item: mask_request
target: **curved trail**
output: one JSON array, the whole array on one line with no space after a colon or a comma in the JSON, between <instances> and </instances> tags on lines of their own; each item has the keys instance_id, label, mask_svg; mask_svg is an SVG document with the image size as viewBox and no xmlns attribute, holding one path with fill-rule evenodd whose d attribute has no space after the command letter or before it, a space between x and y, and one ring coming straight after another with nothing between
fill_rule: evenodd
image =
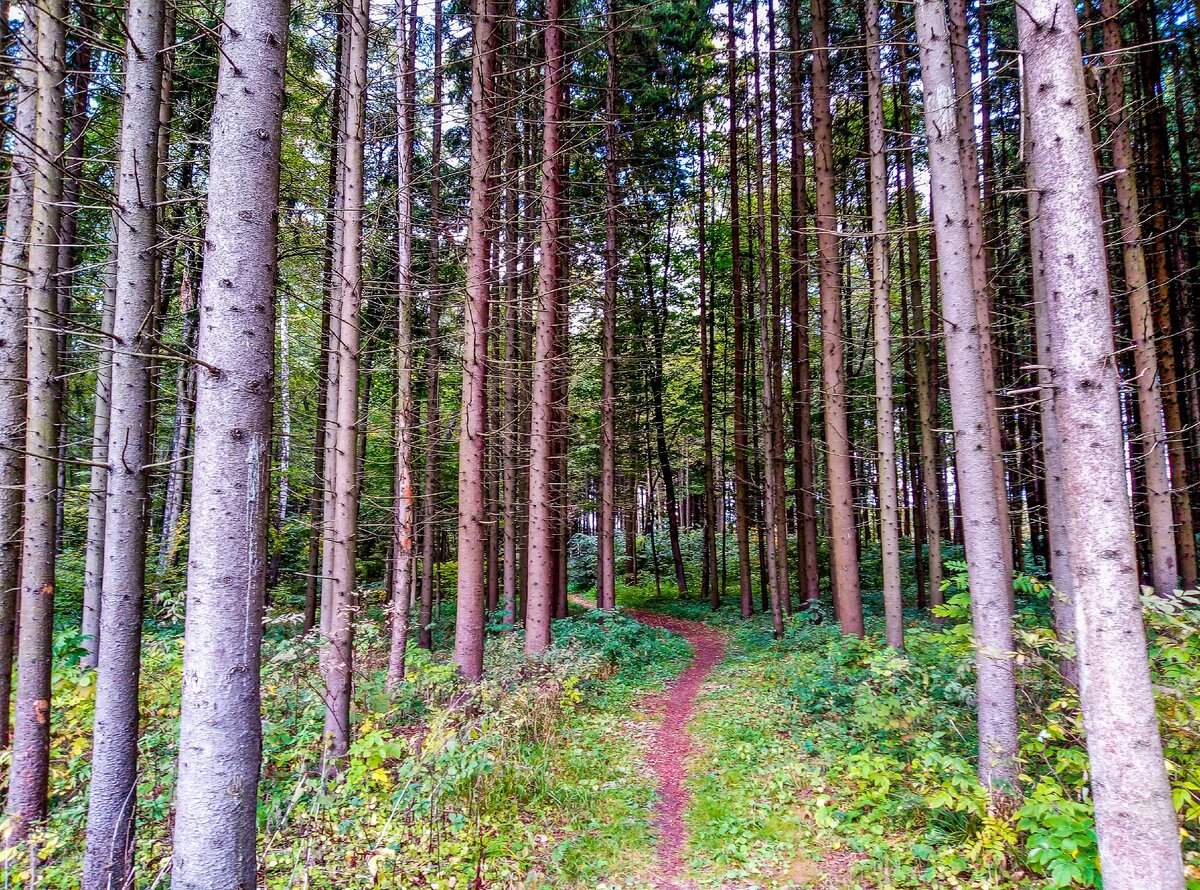
<instances>
[{"instance_id":1,"label":"curved trail","mask_svg":"<svg viewBox=\"0 0 1200 890\"><path fill-rule=\"evenodd\" d=\"M679 879L683 871L683 851L688 837L683 817L690 795L685 787L686 765L692 746L687 726L695 710L696 698L705 679L724 655L725 639L721 632L703 624L660 614L631 610L626 613L642 623L674 632L688 640L694 648L693 660L687 669L660 694L648 703L650 709L663 715L646 760L656 775L659 800L655 822L660 836L657 847L658 871L656 886L659 890L683 890L688 885Z\"/></svg>"}]
</instances>

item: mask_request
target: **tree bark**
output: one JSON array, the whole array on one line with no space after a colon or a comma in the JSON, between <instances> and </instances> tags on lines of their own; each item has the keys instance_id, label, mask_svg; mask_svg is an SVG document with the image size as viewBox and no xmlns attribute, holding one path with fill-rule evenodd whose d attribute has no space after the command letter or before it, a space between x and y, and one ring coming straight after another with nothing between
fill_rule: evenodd
<instances>
[{"instance_id":1,"label":"tree bark","mask_svg":"<svg viewBox=\"0 0 1200 890\"><path fill-rule=\"evenodd\" d=\"M1170 478L1168 474L1166 438L1162 420L1163 406L1159 386L1153 311L1143 246L1138 191L1135 175L1136 163L1128 127L1118 3L1113 0L1101 0L1105 51L1102 56L1105 101L1108 118L1125 284L1128 300L1133 343L1135 383L1140 424L1152 563L1150 572L1155 592L1161 596L1171 596L1179 582Z\"/></svg>"},{"instance_id":2,"label":"tree bark","mask_svg":"<svg viewBox=\"0 0 1200 890\"><path fill-rule=\"evenodd\" d=\"M50 736L50 708L55 577L55 539L57 512L57 462L54 457L59 413L57 311L57 236L63 182L58 163L63 151L63 82L65 74L65 0L40 0L37 19L36 125L32 220L29 235L27 293L28 333L26 354L27 386L24 450L24 519L21 539L17 684L7 810L14 822L9 844L23 840L31 828L46 818Z\"/></svg>"},{"instance_id":3,"label":"tree bark","mask_svg":"<svg viewBox=\"0 0 1200 890\"><path fill-rule=\"evenodd\" d=\"M728 29L729 151L729 196L734 356L734 403L733 407L734 445L735 530L737 539L739 570L739 586L742 618L748 618L753 612L753 601L749 537L751 520L747 444L747 421L745 401L744 304L740 234L740 196L738 182L738 141L737 124L739 113L737 75L737 50L735 22L735 2L728 3Z\"/></svg>"},{"instance_id":4,"label":"tree bark","mask_svg":"<svg viewBox=\"0 0 1200 890\"><path fill-rule=\"evenodd\" d=\"M422 499L423 534L422 541L418 643L422 648L432 649L431 625L433 620L434 581L438 479L438 464L441 420L440 403L440 318L442 305L440 275L441 218L440 213L442 129L442 0L433 0L434 50L433 73L433 99L430 152L430 163L428 285L429 336L426 361L427 386Z\"/></svg>"},{"instance_id":5,"label":"tree bark","mask_svg":"<svg viewBox=\"0 0 1200 890\"><path fill-rule=\"evenodd\" d=\"M350 0L346 36L348 42L344 108L344 158L342 179L340 264L337 270L341 298L335 302L339 316L336 325L336 368L331 360L331 383L336 386L336 399L329 409L333 421L332 460L327 456L326 468L332 493L326 532L329 538L328 555L324 570L327 591L322 600L322 623L327 637L324 654L325 698L324 738L326 766L333 769L345 755L350 745L350 709L353 680L354 595L358 501L359 497L358 440L361 423L358 382L361 345L362 254L363 248L365 114L369 20L368 0Z\"/></svg>"},{"instance_id":6,"label":"tree bark","mask_svg":"<svg viewBox=\"0 0 1200 890\"><path fill-rule=\"evenodd\" d=\"M811 605L819 601L819 581L817 561L817 514L814 477L814 453L812 437L812 402L810 368L810 303L808 290L810 262L807 226L810 211L808 199L803 138L803 58L799 11L801 0L789 0L791 95L790 99L791 159L790 277L792 434L793 438L793 480L795 491L798 560L802 574L803 597L806 604Z\"/></svg>"},{"instance_id":7,"label":"tree bark","mask_svg":"<svg viewBox=\"0 0 1200 890\"><path fill-rule=\"evenodd\" d=\"M887 224L888 207L886 150L884 136L883 90L881 64L881 33L879 0L866 0L866 71L868 112L871 239L871 274L873 317L875 331L874 360L878 462L877 474L883 590L888 645L900 651L904 646L903 611L900 571L899 513L898 507L892 358L891 351L891 305Z\"/></svg>"},{"instance_id":8,"label":"tree bark","mask_svg":"<svg viewBox=\"0 0 1200 890\"><path fill-rule=\"evenodd\" d=\"M33 217L37 105L39 101L37 65L37 4L31 0L18 3L24 21L18 34L12 73L15 84L11 129L13 144L10 156L4 243L0 266L0 748L8 744L17 596L20 579L26 403L26 288L29 266L29 239Z\"/></svg>"},{"instance_id":9,"label":"tree bark","mask_svg":"<svg viewBox=\"0 0 1200 890\"><path fill-rule=\"evenodd\" d=\"M93 759L83 871L84 890L123 885L133 866L134 808L131 803L136 793L139 716L138 697L149 507L147 465L153 462L149 438L151 385L149 356L154 350L152 331L145 321L155 310L158 273L156 184L158 177L159 101L161 92L164 7L162 0L134 0L127 9L123 104L114 227L117 235L116 298L113 332L104 555L93 740Z\"/></svg>"},{"instance_id":10,"label":"tree bark","mask_svg":"<svg viewBox=\"0 0 1200 890\"><path fill-rule=\"evenodd\" d=\"M1072 434L1062 437L1063 491L1069 530L1079 653L1080 692L1089 756L1101 868L1108 890L1178 890L1184 883L1179 831L1164 763L1142 620L1121 435L1121 423L1100 203L1074 5L1058 0L1034 0L1017 12L1018 39L1028 84L1032 185L1038 196L1039 259L1044 270L1056 410L1059 421ZM1077 176L1062 176L1062 170L1079 171Z\"/></svg>"},{"instance_id":11,"label":"tree bark","mask_svg":"<svg viewBox=\"0 0 1200 890\"><path fill-rule=\"evenodd\" d=\"M97 662L103 580L104 545L107 487L108 438L112 376L112 345L111 338L116 308L116 220L110 226L110 245L105 274L104 300L100 327L104 338L99 351L94 402L91 459L92 463L88 494L88 512L85 551L85 565L81 628L85 654L81 662L85 667L96 668Z\"/></svg>"},{"instance_id":12,"label":"tree bark","mask_svg":"<svg viewBox=\"0 0 1200 890\"><path fill-rule=\"evenodd\" d=\"M941 537L943 511L939 496L939 482L943 477L938 456L936 383L931 353L936 353L936 343L932 343L927 327L922 287L920 241L913 157L913 127L906 46L901 44L898 69L900 125L904 142L903 152L907 255L910 272L910 295L912 300L914 347L914 365L920 432L920 461L923 490L920 494L924 502L926 542L928 549L928 602L931 607L943 604Z\"/></svg>"},{"instance_id":13,"label":"tree bark","mask_svg":"<svg viewBox=\"0 0 1200 890\"><path fill-rule=\"evenodd\" d=\"M199 358L220 373L204 371L198 376L188 589L172 873L172 890L232 890L256 885L257 786L261 755L260 650L265 583L274 337L274 318L280 142L288 25L287 0L227 0L212 131L206 252L200 292Z\"/></svg>"},{"instance_id":14,"label":"tree bark","mask_svg":"<svg viewBox=\"0 0 1200 890\"><path fill-rule=\"evenodd\" d=\"M467 244L466 299L464 330L462 406L459 439L458 510L458 579L454 661L463 677L473 682L482 679L485 628L484 595L485 574L484 551L487 533L484 496L485 490L486 397L488 368L488 329L491 279L489 257L489 186L493 144L492 99L495 52L494 44L495 14L493 0L472 0L474 39L472 53L470 115L470 185Z\"/></svg>"},{"instance_id":15,"label":"tree bark","mask_svg":"<svg viewBox=\"0 0 1200 890\"><path fill-rule=\"evenodd\" d=\"M414 407L413 386L414 347L412 333L412 317L414 305L413 256L413 173L416 127L416 61L418 17L416 0L399 0L397 7L397 39L398 61L396 82L398 115L397 155L397 288L396 449L395 511L391 616L392 632L387 681L388 693L392 694L404 677L414 564L415 506L413 452Z\"/></svg>"},{"instance_id":16,"label":"tree bark","mask_svg":"<svg viewBox=\"0 0 1200 890\"><path fill-rule=\"evenodd\" d=\"M830 512L830 572L835 594L835 607L843 633L862 636L863 630L851 463L852 445L849 438L845 378L844 338L838 248L832 118L830 103L829 0L812 0L813 65L812 80L817 232L822 336L822 371L824 386L824 415Z\"/></svg>"},{"instance_id":17,"label":"tree bark","mask_svg":"<svg viewBox=\"0 0 1200 890\"><path fill-rule=\"evenodd\" d=\"M608 0L606 34L607 73L605 93L605 229L602 340L602 370L600 467L600 522L598 548L597 608L608 610L615 608L615 535L616 439L615 422L616 322L618 275L618 231L617 208L619 200L617 177L617 76L616 17L613 0Z\"/></svg>"},{"instance_id":18,"label":"tree bark","mask_svg":"<svg viewBox=\"0 0 1200 890\"><path fill-rule=\"evenodd\" d=\"M950 43L942 0L919 0L916 6L917 39L920 53L931 181L936 209L934 220L946 337L959 499L962 508L975 639L979 721L979 777L996 808L1007 809L1018 794L1018 747L1015 669L1012 659L1012 583L1008 537L995 481L986 374L971 274L971 244L968 237L968 206L958 142Z\"/></svg>"}]
</instances>

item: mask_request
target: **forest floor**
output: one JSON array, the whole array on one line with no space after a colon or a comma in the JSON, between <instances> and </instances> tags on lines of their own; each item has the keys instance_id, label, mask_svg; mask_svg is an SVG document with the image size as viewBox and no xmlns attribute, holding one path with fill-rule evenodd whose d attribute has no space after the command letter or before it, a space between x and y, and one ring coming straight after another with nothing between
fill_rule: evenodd
<instances>
[{"instance_id":1,"label":"forest floor","mask_svg":"<svg viewBox=\"0 0 1200 890\"><path fill-rule=\"evenodd\" d=\"M815 835L805 799L785 769L781 775L793 793L790 800L780 800L757 785L729 790L748 793L724 795L728 779L746 776L766 777L772 774L771 747L750 754L754 762L733 776L725 772L718 748L747 752L745 744L727 745L722 735L741 722L743 732L758 721L734 705L730 699L745 699L743 661L757 658L719 625L643 608L624 609L625 616L684 638L694 650L691 662L662 692L649 695L639 706L646 716L659 722L656 729L644 742L644 761L655 777L656 798L654 819L655 839L653 870L616 885L645 890L694 890L700 887L719 887L725 890L762 887L825 890L868 886L848 878L854 858L846 848L836 850ZM786 836L769 840L758 830L753 839L727 805L740 798L761 814L773 811L774 819L758 820L773 825L787 825ZM795 830L804 821L808 830Z\"/></svg>"},{"instance_id":2,"label":"forest floor","mask_svg":"<svg viewBox=\"0 0 1200 890\"><path fill-rule=\"evenodd\" d=\"M649 705L649 709L660 713L661 722L647 754L647 760L655 775L658 799L655 825L658 832L656 854L659 890L685 890L687 885L683 883L684 853L688 837L684 816L690 800L686 779L689 757L695 747L688 728L696 708L697 697L713 669L724 658L725 638L723 633L701 623L651 612L633 611L628 615L645 624L673 632L685 638L694 649L692 663L670 686Z\"/></svg>"}]
</instances>

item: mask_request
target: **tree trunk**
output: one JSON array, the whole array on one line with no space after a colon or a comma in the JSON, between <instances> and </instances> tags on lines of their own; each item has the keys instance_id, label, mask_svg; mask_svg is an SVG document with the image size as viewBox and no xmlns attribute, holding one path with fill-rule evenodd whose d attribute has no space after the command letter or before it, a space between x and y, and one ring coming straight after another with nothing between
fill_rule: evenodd
<instances>
[{"instance_id":1,"label":"tree trunk","mask_svg":"<svg viewBox=\"0 0 1200 890\"><path fill-rule=\"evenodd\" d=\"M482 678L485 627L484 598L485 573L484 552L487 534L484 495L485 450L487 417L488 331L491 276L489 258L489 186L493 144L492 97L495 60L495 12L493 0L472 0L474 39L472 54L470 113L470 195L469 200L463 364L462 408L459 441L458 508L458 579L454 661L462 675L472 682Z\"/></svg>"},{"instance_id":2,"label":"tree trunk","mask_svg":"<svg viewBox=\"0 0 1200 890\"><path fill-rule=\"evenodd\" d=\"M124 885L133 865L134 809L129 803L136 791L139 715L138 698L149 507L147 465L152 462L149 438L151 391L149 355L154 351L152 331L145 321L154 313L158 272L156 183L164 10L163 0L135 0L127 9L123 105L114 225L117 235L116 300L113 330L104 556L93 741L93 759L83 873L84 890Z\"/></svg>"},{"instance_id":3,"label":"tree trunk","mask_svg":"<svg viewBox=\"0 0 1200 890\"><path fill-rule=\"evenodd\" d=\"M703 573L710 605L713 610L720 609L723 590L718 578L716 557L717 497L715 473L713 430L712 352L715 288L711 298L705 287L711 282L707 269L706 150L705 140L706 132L704 94L702 89L700 110L698 115L699 155L698 208L699 278L698 284L701 343L701 374L704 464Z\"/></svg>"},{"instance_id":4,"label":"tree trunk","mask_svg":"<svg viewBox=\"0 0 1200 890\"><path fill-rule=\"evenodd\" d=\"M63 182L57 162L63 147L63 84L65 65L66 0L43 0L38 7L35 158L32 220L29 235L27 292L28 334L26 358L27 386L24 450L24 518L21 542L17 684L7 810L14 822L9 844L22 840L32 827L46 818L50 736L50 708L55 577L55 539L57 512L57 469L54 454L57 441L59 363L57 330L57 236Z\"/></svg>"},{"instance_id":5,"label":"tree trunk","mask_svg":"<svg viewBox=\"0 0 1200 890\"><path fill-rule=\"evenodd\" d=\"M899 516L897 485L893 376L891 349L891 308L887 222L888 207L881 58L881 36L879 0L866 0L866 71L868 112L871 238L871 272L873 319L875 331L874 363L878 465L879 520L887 644L898 651L904 647L903 610L900 571Z\"/></svg>"},{"instance_id":6,"label":"tree trunk","mask_svg":"<svg viewBox=\"0 0 1200 890\"><path fill-rule=\"evenodd\" d=\"M934 218L945 325L959 497L963 514L975 639L979 721L979 777L996 807L1007 810L1018 793L1018 748L1015 670L1012 658L1012 582L1008 539L995 478L983 351L972 283L967 200L958 142L950 46L942 0L919 0L916 6L917 39L920 52L931 182L936 206Z\"/></svg>"},{"instance_id":7,"label":"tree trunk","mask_svg":"<svg viewBox=\"0 0 1200 890\"><path fill-rule=\"evenodd\" d=\"M429 335L426 363L427 390L424 453L424 478L422 488L422 514L424 526L422 540L418 644L423 648L432 649L431 627L433 614L437 494L438 490L438 450L441 424L440 401L440 317L441 313L440 254L441 217L440 212L442 130L442 0L434 0L433 10L434 44L433 95L430 153L428 288Z\"/></svg>"},{"instance_id":8,"label":"tree trunk","mask_svg":"<svg viewBox=\"0 0 1200 890\"><path fill-rule=\"evenodd\" d=\"M744 305L740 235L740 198L738 182L738 144L737 123L739 115L737 76L737 51L734 2L728 2L728 19L729 159L729 196L734 356L734 396L733 400L735 519L739 567L739 584L742 618L749 618L753 610L753 599L749 535L751 521L747 443L747 421L745 400Z\"/></svg>"},{"instance_id":9,"label":"tree trunk","mask_svg":"<svg viewBox=\"0 0 1200 890\"><path fill-rule=\"evenodd\" d=\"M288 3L259 0L227 0L212 131L206 254L200 292L199 359L219 372L198 374L187 608L172 874L172 890L233 890L256 885L257 787L261 755L260 650L265 583L274 338L274 317L280 141L288 24Z\"/></svg>"},{"instance_id":10,"label":"tree trunk","mask_svg":"<svg viewBox=\"0 0 1200 890\"><path fill-rule=\"evenodd\" d=\"M174 563L177 549L182 532L182 519L187 476L187 456L191 430L195 383L195 368L190 362L181 362L176 374L176 401L171 441L168 454L167 485L164 497L161 538L157 560L157 572L160 577L166 573ZM188 354L194 349L196 334L196 307L191 292L190 270L185 270L181 281L180 310L184 317L181 339Z\"/></svg>"},{"instance_id":11,"label":"tree trunk","mask_svg":"<svg viewBox=\"0 0 1200 890\"><path fill-rule=\"evenodd\" d=\"M13 144L10 160L3 255L0 259L0 748L8 744L17 595L20 579L26 403L26 288L29 266L29 246L34 196L36 116L38 102L37 43L37 5L31 0L15 4L23 15L12 71L15 82L14 109L11 120Z\"/></svg>"},{"instance_id":12,"label":"tree trunk","mask_svg":"<svg viewBox=\"0 0 1200 890\"><path fill-rule=\"evenodd\" d=\"M927 328L922 288L920 242L913 158L913 127L909 87L907 47L901 44L898 66L900 125L904 142L903 152L907 255L910 272L910 293L912 302L914 346L914 365L920 432L920 462L923 490L920 494L924 502L926 544L928 548L928 603L932 607L943 603L941 538L943 510L939 496L939 482L943 477L938 456L936 427L938 422L935 378L931 353L936 353L936 343L932 343Z\"/></svg>"},{"instance_id":13,"label":"tree trunk","mask_svg":"<svg viewBox=\"0 0 1200 890\"><path fill-rule=\"evenodd\" d=\"M1074 5L1059 0L1035 0L1017 13L1018 38L1028 84L1032 185L1038 196L1039 250L1045 283L1056 410L1062 428L1072 431L1060 443L1077 621L1081 702L1087 738L1101 867L1108 890L1179 890L1184 884L1179 831L1163 760L1142 620L1121 436L1121 423L1100 205ZM1077 176L1062 176L1062 170L1079 171Z\"/></svg>"},{"instance_id":14,"label":"tree trunk","mask_svg":"<svg viewBox=\"0 0 1200 890\"><path fill-rule=\"evenodd\" d=\"M1110 138L1125 282L1128 296L1139 417L1152 559L1151 577L1155 592L1161 596L1170 596L1176 588L1178 577L1170 480L1168 474L1165 432L1162 423L1163 407L1158 378L1154 321L1142 239L1138 192L1135 176L1136 164L1128 127L1118 3L1113 0L1101 0L1105 51L1102 57L1105 101L1110 128Z\"/></svg>"},{"instance_id":15,"label":"tree trunk","mask_svg":"<svg viewBox=\"0 0 1200 890\"><path fill-rule=\"evenodd\" d=\"M85 655L81 661L85 667L93 668L97 665L103 574L107 484L108 438L112 376L112 348L111 336L116 308L116 229L115 218L110 227L110 247L105 273L104 301L101 322L101 331L105 338L100 347L95 386L91 458L92 464L89 485L81 630Z\"/></svg>"},{"instance_id":16,"label":"tree trunk","mask_svg":"<svg viewBox=\"0 0 1200 890\"><path fill-rule=\"evenodd\" d=\"M618 234L617 207L619 200L617 177L617 83L616 16L612 0L608 0L606 31L607 76L605 96L605 229L602 340L602 376L600 458L600 520L598 551L597 608L609 610L615 608L615 493L616 481L615 454L616 444L615 417L616 325L618 272Z\"/></svg>"},{"instance_id":17,"label":"tree trunk","mask_svg":"<svg viewBox=\"0 0 1200 890\"><path fill-rule=\"evenodd\" d=\"M328 556L323 572L327 590L323 595L322 624L327 637L324 649L325 699L324 735L326 766L332 769L345 756L350 744L350 711L353 677L354 596L359 485L358 470L358 439L361 421L359 402L359 373L361 330L365 115L369 21L368 0L350 0L346 33L347 53L343 130L344 154L341 206L341 249L337 274L340 298L334 302L339 316L336 325L336 368L331 355L331 387L336 385L336 398L328 408L334 423L326 467L331 494L327 518Z\"/></svg>"},{"instance_id":18,"label":"tree trunk","mask_svg":"<svg viewBox=\"0 0 1200 890\"><path fill-rule=\"evenodd\" d=\"M816 501L814 479L814 454L812 436L812 404L809 349L810 311L808 287L810 258L807 227L809 214L803 133L803 60L799 10L800 0L789 0L791 94L790 101L792 193L790 227L791 392L792 402L793 476L795 491L798 560L800 564L805 604L812 605L819 601L819 581L817 559Z\"/></svg>"},{"instance_id":19,"label":"tree trunk","mask_svg":"<svg viewBox=\"0 0 1200 890\"><path fill-rule=\"evenodd\" d=\"M387 681L388 693L392 694L404 676L414 565L415 506L412 436L414 427L412 314L414 306L413 257L413 172L416 119L416 59L418 18L416 0L399 0L397 11L397 31L398 67L396 81L398 116L397 162L397 287L396 450L395 515L391 614L392 632Z\"/></svg>"},{"instance_id":20,"label":"tree trunk","mask_svg":"<svg viewBox=\"0 0 1200 890\"><path fill-rule=\"evenodd\" d=\"M764 463L763 484L763 534L767 560L769 600L775 637L782 637L784 606L787 584L786 519L781 529L779 520L784 493L779 484L778 470L782 468L782 456L774 422L776 411L775 365L772 346L772 327L774 322L770 300L772 290L769 278L769 263L774 264L773 253L768 252L766 229L767 202L764 187L763 154L762 150L755 155L756 204L755 226L759 314L758 336L762 370L762 434ZM758 144L766 149L762 132L764 112L761 85L761 58L759 50L758 3L752 6L751 18L753 35L754 67L755 136Z\"/></svg>"},{"instance_id":21,"label":"tree trunk","mask_svg":"<svg viewBox=\"0 0 1200 890\"><path fill-rule=\"evenodd\" d=\"M835 606L843 633L862 636L863 626L855 524L850 442L847 415L843 325L838 248L832 115L830 101L829 0L812 0L813 60L812 80L816 197L816 213L821 311L825 439L830 511L830 571L836 599Z\"/></svg>"}]
</instances>

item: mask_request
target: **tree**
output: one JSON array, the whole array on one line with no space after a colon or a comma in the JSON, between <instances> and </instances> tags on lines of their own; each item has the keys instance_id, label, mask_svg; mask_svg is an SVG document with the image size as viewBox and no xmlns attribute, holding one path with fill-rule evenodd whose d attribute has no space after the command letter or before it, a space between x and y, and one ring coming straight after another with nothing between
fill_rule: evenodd
<instances>
[{"instance_id":1,"label":"tree","mask_svg":"<svg viewBox=\"0 0 1200 890\"><path fill-rule=\"evenodd\" d=\"M737 74L737 34L734 24L735 2L728 2L727 53L729 104L729 193L731 273L734 356L734 395L733 399L735 526L737 540L741 610L742 618L751 616L753 605L749 537L750 522L749 485L750 481L747 451L747 422L745 401L744 308L739 204L741 199L738 186L738 124L739 112Z\"/></svg>"},{"instance_id":2,"label":"tree","mask_svg":"<svg viewBox=\"0 0 1200 890\"><path fill-rule=\"evenodd\" d=\"M324 656L326 758L331 767L346 754L350 743L350 704L353 680L354 596L359 489L359 370L361 342L361 306L363 278L364 153L369 27L369 0L350 0L348 10L343 118L344 157L340 201L340 246L335 286L336 325L331 323L331 340L337 340L336 365L331 354L330 368L331 392L336 385L336 393L327 408L332 418L332 438L327 431L327 488L328 521L321 624L327 639Z\"/></svg>"},{"instance_id":3,"label":"tree","mask_svg":"<svg viewBox=\"0 0 1200 890\"><path fill-rule=\"evenodd\" d=\"M261 754L260 691L260 650L267 550L272 379L274 371L274 318L281 132L288 21L287 0L227 0L212 130L206 251L200 289L199 359L202 371L197 380L195 449L177 789L172 861L173 890L231 890L256 884L257 789Z\"/></svg>"},{"instance_id":4,"label":"tree","mask_svg":"<svg viewBox=\"0 0 1200 890\"><path fill-rule=\"evenodd\" d=\"M58 486L55 453L60 406L57 303L57 237L63 182L58 162L63 146L63 84L65 68L66 0L43 0L38 4L35 153L26 299L28 327L26 366L27 377L24 452L24 510L21 543L19 602L19 640L13 742L7 808L15 823L8 842L22 841L33 825L46 819L50 745L50 710L56 554L55 550Z\"/></svg>"},{"instance_id":5,"label":"tree","mask_svg":"<svg viewBox=\"0 0 1200 890\"><path fill-rule=\"evenodd\" d=\"M1028 85L1032 185L1037 194L1039 260L1044 271L1055 408L1061 426L1071 432L1060 440L1075 606L1081 703L1086 730L1101 868L1105 886L1113 890L1179 890L1184 884L1179 831L1165 770L1143 627L1122 446L1119 402L1100 202L1074 5L1055 0L1035 0L1017 11L1018 38ZM1080 176L1062 176L1064 170L1080 171Z\"/></svg>"},{"instance_id":6,"label":"tree","mask_svg":"<svg viewBox=\"0 0 1200 890\"><path fill-rule=\"evenodd\" d=\"M896 475L896 454L891 345L891 305L887 224L888 205L881 58L881 28L879 0L866 0L866 69L870 168L871 275L873 315L875 333L874 370L876 393L876 429L878 453L878 477L880 538L888 645L896 649L903 649L903 608L900 571L899 516Z\"/></svg>"},{"instance_id":7,"label":"tree","mask_svg":"<svg viewBox=\"0 0 1200 890\"><path fill-rule=\"evenodd\" d=\"M397 144L397 290L396 468L392 600L392 635L388 674L389 692L394 692L396 685L404 675L414 564L415 506L413 460L413 353L412 318L414 301L412 184L415 141L416 48L418 18L415 0L409 8L404 0L400 0L397 11L397 43L398 57L397 80L398 131Z\"/></svg>"},{"instance_id":8,"label":"tree","mask_svg":"<svg viewBox=\"0 0 1200 890\"><path fill-rule=\"evenodd\" d=\"M1008 540L993 470L993 450L982 342L971 277L972 248L968 238L968 206L959 151L950 44L942 0L919 0L916 6L916 27L921 67L940 287L944 317L959 499L962 509L976 650L976 677L979 705L979 777L997 807L1008 808L1018 791L1016 682L1012 657L1012 581Z\"/></svg>"},{"instance_id":9,"label":"tree","mask_svg":"<svg viewBox=\"0 0 1200 890\"><path fill-rule=\"evenodd\" d=\"M617 289L619 276L618 259L617 105L618 65L616 42L616 15L613 0L608 1L606 30L607 77L605 91L605 227L603 310L603 358L601 408L601 480L597 606L602 609L615 609L615 527L616 441L615 406ZM636 532L626 528L626 535Z\"/></svg>"},{"instance_id":10,"label":"tree","mask_svg":"<svg viewBox=\"0 0 1200 890\"><path fill-rule=\"evenodd\" d=\"M472 51L470 117L470 185L467 248L467 291L464 326L462 411L459 438L459 510L458 573L454 660L464 678L475 682L482 678L484 643L484 546L487 520L484 501L485 437L487 430L488 329L491 280L489 253L489 184L493 150L492 96L495 61L495 0L472 0L474 40Z\"/></svg>"},{"instance_id":11,"label":"tree","mask_svg":"<svg viewBox=\"0 0 1200 890\"><path fill-rule=\"evenodd\" d=\"M1134 353L1139 419L1142 438L1141 452L1144 462L1152 560L1151 578L1155 591L1161 596L1171 596L1178 581L1173 511L1156 351L1154 319L1142 239L1139 200L1135 175L1136 165L1127 120L1118 4L1112 0L1102 0L1103 28L1105 46L1103 79L1106 108L1109 123L1125 284L1127 289Z\"/></svg>"},{"instance_id":12,"label":"tree","mask_svg":"<svg viewBox=\"0 0 1200 890\"><path fill-rule=\"evenodd\" d=\"M26 280L29 268L29 238L33 214L38 102L37 59L37 4L28 0L18 5L24 22L16 37L17 45L12 71L15 84L10 163L3 252L0 262L0 395L0 746L8 743L17 594L20 578L20 553L25 432L26 322Z\"/></svg>"},{"instance_id":13,"label":"tree","mask_svg":"<svg viewBox=\"0 0 1200 890\"><path fill-rule=\"evenodd\" d=\"M146 322L154 313L158 273L157 220L159 122L164 26L163 0L134 0L127 9L125 27L127 33L120 152L114 225L117 247L109 412L107 485L103 573L93 741L93 763L83 881L86 890L124 884L133 865L134 810L128 803L136 794L139 717L138 685L140 676L143 608L145 593L147 521L149 513L147 465L152 462L149 439L151 394L150 358L156 347L153 327Z\"/></svg>"},{"instance_id":14,"label":"tree","mask_svg":"<svg viewBox=\"0 0 1200 890\"><path fill-rule=\"evenodd\" d=\"M812 76L814 164L822 339L822 364L826 457L830 512L830 565L836 612L844 634L863 636L863 625L854 512L851 458L852 452L846 409L845 346L841 300L841 274L838 247L836 200L833 160L833 121L830 103L829 58L829 8L827 0L812 0L812 27L813 37Z\"/></svg>"}]
</instances>

